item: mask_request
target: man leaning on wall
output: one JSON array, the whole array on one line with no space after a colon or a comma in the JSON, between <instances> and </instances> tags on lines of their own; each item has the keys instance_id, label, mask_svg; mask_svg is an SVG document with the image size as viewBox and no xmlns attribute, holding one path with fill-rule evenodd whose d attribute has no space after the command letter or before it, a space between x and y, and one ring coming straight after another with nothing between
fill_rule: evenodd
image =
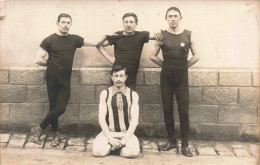
<instances>
[{"instance_id":1,"label":"man leaning on wall","mask_svg":"<svg viewBox=\"0 0 260 165\"><path fill-rule=\"evenodd\" d=\"M37 54L36 59L36 64L43 66L47 66L46 75L46 80L47 90L49 102L49 112L46 117L42 120L40 124L32 128L30 133L34 135L34 142L38 144L42 143L40 137L43 132L50 124L54 133L55 137L51 144L54 147L59 145L62 138L65 138L59 133L58 122L58 118L64 113L70 97L70 82L75 51L83 46L92 46L96 47L104 42L108 36L102 36L99 41L94 41L88 38L83 38L80 36L68 33L72 25L72 19L70 15L65 13L61 13L58 17L57 23L58 31L44 39L40 45L40 48ZM48 59L44 58L48 55Z\"/></svg>"},{"instance_id":2,"label":"man leaning on wall","mask_svg":"<svg viewBox=\"0 0 260 165\"><path fill-rule=\"evenodd\" d=\"M114 34L117 34L116 37L110 37L101 45L97 47L100 52L104 57L108 59L108 61L116 65L117 64L121 64L127 67L128 71L128 78L126 81L126 85L132 89L132 90L136 90L136 83L137 75L140 63L141 54L145 43L149 42L149 40L155 40L161 41L162 37L160 33L153 34L149 34L151 33L147 31L137 31L135 30L137 25L138 25L138 18L136 14L134 13L125 13L122 18L124 30L122 31L118 31ZM110 56L104 48L103 46L107 46L110 45L114 45L114 56Z\"/></svg>"}]
</instances>

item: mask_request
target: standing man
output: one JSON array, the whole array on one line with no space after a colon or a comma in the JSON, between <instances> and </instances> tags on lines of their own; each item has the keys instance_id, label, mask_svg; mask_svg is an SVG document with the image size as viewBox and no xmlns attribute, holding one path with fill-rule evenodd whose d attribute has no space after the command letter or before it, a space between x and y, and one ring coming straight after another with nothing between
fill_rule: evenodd
<instances>
[{"instance_id":1,"label":"standing man","mask_svg":"<svg viewBox=\"0 0 260 165\"><path fill-rule=\"evenodd\" d=\"M184 156L192 157L192 154L188 146L189 122L189 97L188 74L188 68L197 62L199 58L194 40L194 39L191 35L191 31L182 28L179 24L182 18L181 13L179 9L175 7L172 7L167 10L165 18L169 25L168 30L162 31L162 34L164 39L162 43L157 42L155 45L155 48L150 57L150 60L156 64L162 67L160 82L161 90L161 94L164 113L164 118L167 132L169 137L169 141L166 146L160 147L160 150L165 151L169 150L173 148L177 148L177 143L175 135L173 112L173 96L175 95L177 100L179 117L180 121L180 128L181 132L182 146L181 151ZM162 48L163 62L158 56L160 49ZM191 59L187 60L189 51L190 48L193 55Z\"/></svg>"},{"instance_id":2,"label":"standing man","mask_svg":"<svg viewBox=\"0 0 260 165\"><path fill-rule=\"evenodd\" d=\"M43 66L47 66L46 75L46 82L49 101L49 112L42 122L37 126L32 128L31 132L34 136L34 140L36 144L41 144L39 138L44 130L51 124L55 137L51 144L53 146L58 146L61 135L58 131L58 117L64 113L70 97L70 81L71 75L74 56L76 49L85 46L96 46L103 43L107 37L105 36L98 42L93 41L88 38L83 38L77 35L70 34L68 33L72 24L72 19L70 15L63 13L58 16L57 25L58 29L57 33L55 33L44 39L40 45L40 49L37 54L36 59L36 64ZM49 55L48 59L43 58L48 54Z\"/></svg>"},{"instance_id":3,"label":"standing man","mask_svg":"<svg viewBox=\"0 0 260 165\"><path fill-rule=\"evenodd\" d=\"M106 58L112 63L117 64L121 64L127 67L128 73L128 78L126 81L126 85L135 91L136 87L136 82L137 74L140 62L140 59L144 43L148 43L149 39L155 40L154 39L162 41L162 37L159 33L151 36L149 32L147 31L135 31L135 29L138 24L138 19L135 13L125 13L122 19L123 23L124 31L119 31L115 33L119 36L115 37L109 37L108 40L103 43L103 46L114 45L114 54L115 58L109 55L106 51L101 45L97 47L101 54Z\"/></svg>"},{"instance_id":4,"label":"standing man","mask_svg":"<svg viewBox=\"0 0 260 165\"><path fill-rule=\"evenodd\" d=\"M105 156L114 150L120 150L120 155L124 157L137 157L140 151L139 142L137 138L134 134L134 132L138 124L139 112L139 107L138 102L139 98L137 93L126 86L125 83L128 77L127 74L127 68L121 65L114 65L111 72L111 78L113 82L113 86L108 88L107 90L103 90L100 95L99 112L99 123L101 127L102 132L98 134L93 143L93 154L96 156Z\"/></svg>"}]
</instances>

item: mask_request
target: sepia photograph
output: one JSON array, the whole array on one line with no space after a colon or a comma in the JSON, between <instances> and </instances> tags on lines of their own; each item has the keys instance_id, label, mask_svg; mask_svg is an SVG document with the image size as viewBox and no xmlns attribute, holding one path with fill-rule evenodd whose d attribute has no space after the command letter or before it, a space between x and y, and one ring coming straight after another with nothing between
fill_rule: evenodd
<instances>
[{"instance_id":1,"label":"sepia photograph","mask_svg":"<svg viewBox=\"0 0 260 165\"><path fill-rule=\"evenodd\" d=\"M142 165L260 165L260 92L259 88L260 36L260 2L256 0L0 0L0 165L9 165Z\"/></svg>"}]
</instances>

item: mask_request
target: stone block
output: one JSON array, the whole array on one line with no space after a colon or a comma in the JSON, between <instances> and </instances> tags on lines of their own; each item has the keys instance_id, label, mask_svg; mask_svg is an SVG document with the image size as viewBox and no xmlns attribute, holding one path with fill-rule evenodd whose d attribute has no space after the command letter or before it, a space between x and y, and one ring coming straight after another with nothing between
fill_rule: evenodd
<instances>
[{"instance_id":1,"label":"stone block","mask_svg":"<svg viewBox=\"0 0 260 165\"><path fill-rule=\"evenodd\" d=\"M216 70L208 70L202 69L204 70L193 70L189 71L189 86L217 86L218 84L218 71Z\"/></svg>"},{"instance_id":2,"label":"stone block","mask_svg":"<svg viewBox=\"0 0 260 165\"><path fill-rule=\"evenodd\" d=\"M259 158L259 154L260 146L256 144L250 144L249 147L251 152L254 157Z\"/></svg>"},{"instance_id":3,"label":"stone block","mask_svg":"<svg viewBox=\"0 0 260 165\"><path fill-rule=\"evenodd\" d=\"M104 90L105 90L111 86L96 86L95 91L95 103L99 103L100 93Z\"/></svg>"},{"instance_id":4,"label":"stone block","mask_svg":"<svg viewBox=\"0 0 260 165\"><path fill-rule=\"evenodd\" d=\"M66 151L71 152L81 152L85 151L85 147L83 146L67 146L66 149Z\"/></svg>"},{"instance_id":5,"label":"stone block","mask_svg":"<svg viewBox=\"0 0 260 165\"><path fill-rule=\"evenodd\" d=\"M9 139L10 139L10 134L0 134L0 143L8 143Z\"/></svg>"},{"instance_id":6,"label":"stone block","mask_svg":"<svg viewBox=\"0 0 260 165\"><path fill-rule=\"evenodd\" d=\"M213 148L211 147L199 147L197 149L200 157L201 156L217 156L217 154Z\"/></svg>"},{"instance_id":7,"label":"stone block","mask_svg":"<svg viewBox=\"0 0 260 165\"><path fill-rule=\"evenodd\" d=\"M37 68L33 68L29 67L31 68L25 68L11 69L10 72L10 84L44 84L44 77L45 75L44 70L36 69Z\"/></svg>"},{"instance_id":8,"label":"stone block","mask_svg":"<svg viewBox=\"0 0 260 165\"><path fill-rule=\"evenodd\" d=\"M151 141L143 141L142 144L142 149L154 149L158 150L158 146L155 142Z\"/></svg>"},{"instance_id":9,"label":"stone block","mask_svg":"<svg viewBox=\"0 0 260 165\"><path fill-rule=\"evenodd\" d=\"M156 69L156 70L153 68L149 68L150 71L146 70L148 71L145 71L144 76L145 74L145 85L160 85L160 70Z\"/></svg>"},{"instance_id":10,"label":"stone block","mask_svg":"<svg viewBox=\"0 0 260 165\"><path fill-rule=\"evenodd\" d=\"M207 123L217 123L218 106L212 105L190 105L189 110L190 122Z\"/></svg>"},{"instance_id":11,"label":"stone block","mask_svg":"<svg viewBox=\"0 0 260 165\"><path fill-rule=\"evenodd\" d=\"M12 139L26 139L26 136L28 135L24 134L13 134Z\"/></svg>"},{"instance_id":12,"label":"stone block","mask_svg":"<svg viewBox=\"0 0 260 165\"><path fill-rule=\"evenodd\" d=\"M143 104L143 109L142 114L143 122L146 123L158 123L158 122L162 123L163 121L163 116L162 112L163 114L162 106L159 104Z\"/></svg>"},{"instance_id":13,"label":"stone block","mask_svg":"<svg viewBox=\"0 0 260 165\"><path fill-rule=\"evenodd\" d=\"M22 103L20 104L10 104L10 121L13 122L38 122L42 120L43 116L45 116L47 112L44 111L44 105L42 104L34 104Z\"/></svg>"},{"instance_id":14,"label":"stone block","mask_svg":"<svg viewBox=\"0 0 260 165\"><path fill-rule=\"evenodd\" d=\"M80 115L79 111L80 113L79 109L79 105L77 104L68 104L65 112L63 115L61 115L59 119L62 121L69 122L78 122L80 118L79 113Z\"/></svg>"},{"instance_id":15,"label":"stone block","mask_svg":"<svg viewBox=\"0 0 260 165\"><path fill-rule=\"evenodd\" d=\"M144 71L138 71L137 76L136 85L144 85Z\"/></svg>"},{"instance_id":16,"label":"stone block","mask_svg":"<svg viewBox=\"0 0 260 165\"><path fill-rule=\"evenodd\" d=\"M24 144L26 139L15 139L11 138L10 142L9 140L8 148L23 148Z\"/></svg>"},{"instance_id":17,"label":"stone block","mask_svg":"<svg viewBox=\"0 0 260 165\"><path fill-rule=\"evenodd\" d=\"M155 131L156 125L150 124L138 124L137 129L136 127L135 135L138 137L148 137L155 136Z\"/></svg>"},{"instance_id":18,"label":"stone block","mask_svg":"<svg viewBox=\"0 0 260 165\"><path fill-rule=\"evenodd\" d=\"M93 144L91 143L89 144L87 144L86 149L88 152L92 152L93 148Z\"/></svg>"},{"instance_id":19,"label":"stone block","mask_svg":"<svg viewBox=\"0 0 260 165\"><path fill-rule=\"evenodd\" d=\"M46 135L41 135L40 140L42 142L42 146L43 145L46 138ZM27 141L28 142L34 142L34 136L32 135L30 135Z\"/></svg>"},{"instance_id":20,"label":"stone block","mask_svg":"<svg viewBox=\"0 0 260 165\"><path fill-rule=\"evenodd\" d=\"M81 104L80 107L80 121L83 121L93 123L98 123L98 120L99 108L98 104Z\"/></svg>"},{"instance_id":21,"label":"stone block","mask_svg":"<svg viewBox=\"0 0 260 165\"><path fill-rule=\"evenodd\" d=\"M227 88L223 87L218 87L212 88L207 87L203 88L203 103L206 104L236 104L238 100L238 89L234 87Z\"/></svg>"},{"instance_id":22,"label":"stone block","mask_svg":"<svg viewBox=\"0 0 260 165\"><path fill-rule=\"evenodd\" d=\"M50 149L63 150L65 145L65 143L59 143L61 144L55 147L52 146L50 141L47 141L44 146L44 149Z\"/></svg>"},{"instance_id":23,"label":"stone block","mask_svg":"<svg viewBox=\"0 0 260 165\"><path fill-rule=\"evenodd\" d=\"M1 143L0 141L0 148L6 148L7 147L7 143Z\"/></svg>"},{"instance_id":24,"label":"stone block","mask_svg":"<svg viewBox=\"0 0 260 165\"><path fill-rule=\"evenodd\" d=\"M252 85L255 86L259 86L260 85L259 82L259 72L257 71L253 71L253 75L252 73L253 77L253 80Z\"/></svg>"},{"instance_id":25,"label":"stone block","mask_svg":"<svg viewBox=\"0 0 260 165\"><path fill-rule=\"evenodd\" d=\"M237 157L252 157L251 153L246 149L233 149L234 152Z\"/></svg>"},{"instance_id":26,"label":"stone block","mask_svg":"<svg viewBox=\"0 0 260 165\"><path fill-rule=\"evenodd\" d=\"M47 87L44 85L28 85L27 88L27 98L28 102L37 103L44 103L48 102L48 100Z\"/></svg>"},{"instance_id":27,"label":"stone block","mask_svg":"<svg viewBox=\"0 0 260 165\"><path fill-rule=\"evenodd\" d=\"M259 88L253 87L240 87L239 90L239 104L244 105L259 105Z\"/></svg>"},{"instance_id":28,"label":"stone block","mask_svg":"<svg viewBox=\"0 0 260 165\"><path fill-rule=\"evenodd\" d=\"M257 121L257 107L253 106L219 106L218 121L220 123L256 123Z\"/></svg>"},{"instance_id":29,"label":"stone block","mask_svg":"<svg viewBox=\"0 0 260 165\"><path fill-rule=\"evenodd\" d=\"M109 68L83 68L80 73L81 77L81 84L96 85L110 85L111 83L111 69Z\"/></svg>"},{"instance_id":30,"label":"stone block","mask_svg":"<svg viewBox=\"0 0 260 165\"><path fill-rule=\"evenodd\" d=\"M75 85L71 87L71 95L69 103L94 103L95 97L95 88L94 86L80 85Z\"/></svg>"},{"instance_id":31,"label":"stone block","mask_svg":"<svg viewBox=\"0 0 260 165\"><path fill-rule=\"evenodd\" d=\"M25 148L28 149L42 149L44 143L40 144L40 145L33 142L28 142L25 144Z\"/></svg>"},{"instance_id":32,"label":"stone block","mask_svg":"<svg viewBox=\"0 0 260 165\"><path fill-rule=\"evenodd\" d=\"M255 124L241 124L241 132L242 134L251 136L258 137L259 139L260 135L259 130L259 125Z\"/></svg>"},{"instance_id":33,"label":"stone block","mask_svg":"<svg viewBox=\"0 0 260 165\"><path fill-rule=\"evenodd\" d=\"M139 96L139 101L140 103L153 104L158 104L159 102L159 87L157 86L137 86L136 90Z\"/></svg>"},{"instance_id":34,"label":"stone block","mask_svg":"<svg viewBox=\"0 0 260 165\"><path fill-rule=\"evenodd\" d=\"M0 104L0 123L5 123L3 122L9 121L9 115L10 117L9 108L9 104Z\"/></svg>"},{"instance_id":35,"label":"stone block","mask_svg":"<svg viewBox=\"0 0 260 165\"><path fill-rule=\"evenodd\" d=\"M80 84L80 69L76 68L75 69L73 68L71 76L71 84L76 85Z\"/></svg>"},{"instance_id":36,"label":"stone block","mask_svg":"<svg viewBox=\"0 0 260 165\"><path fill-rule=\"evenodd\" d=\"M94 140L94 138L91 138L87 140L87 144L93 144Z\"/></svg>"},{"instance_id":37,"label":"stone block","mask_svg":"<svg viewBox=\"0 0 260 165\"><path fill-rule=\"evenodd\" d=\"M189 90L189 103L192 104L202 104L202 88L200 87L190 87Z\"/></svg>"},{"instance_id":38,"label":"stone block","mask_svg":"<svg viewBox=\"0 0 260 165\"><path fill-rule=\"evenodd\" d=\"M0 84L8 84L9 82L9 71L7 70L0 70Z\"/></svg>"},{"instance_id":39,"label":"stone block","mask_svg":"<svg viewBox=\"0 0 260 165\"><path fill-rule=\"evenodd\" d=\"M232 144L230 147L233 149L246 149L246 146L245 145L237 144Z\"/></svg>"},{"instance_id":40,"label":"stone block","mask_svg":"<svg viewBox=\"0 0 260 165\"><path fill-rule=\"evenodd\" d=\"M70 138L68 141L68 145L71 146L85 146L85 143L86 139L84 138Z\"/></svg>"},{"instance_id":41,"label":"stone block","mask_svg":"<svg viewBox=\"0 0 260 165\"><path fill-rule=\"evenodd\" d=\"M142 153L145 154L159 154L160 153L158 149L142 149Z\"/></svg>"},{"instance_id":42,"label":"stone block","mask_svg":"<svg viewBox=\"0 0 260 165\"><path fill-rule=\"evenodd\" d=\"M219 74L219 85L222 86L251 86L251 73L246 71L220 71Z\"/></svg>"},{"instance_id":43,"label":"stone block","mask_svg":"<svg viewBox=\"0 0 260 165\"><path fill-rule=\"evenodd\" d=\"M221 156L235 156L233 152L218 152L218 155Z\"/></svg>"},{"instance_id":44,"label":"stone block","mask_svg":"<svg viewBox=\"0 0 260 165\"><path fill-rule=\"evenodd\" d=\"M218 153L221 152L231 152L231 148L229 147L226 146L228 145L218 144L215 146L215 148Z\"/></svg>"},{"instance_id":45,"label":"stone block","mask_svg":"<svg viewBox=\"0 0 260 165\"><path fill-rule=\"evenodd\" d=\"M0 94L1 92L0 99L0 103L13 103L26 102L26 86L24 85L1 85L0 88Z\"/></svg>"},{"instance_id":46,"label":"stone block","mask_svg":"<svg viewBox=\"0 0 260 165\"><path fill-rule=\"evenodd\" d=\"M240 135L240 125L238 124L203 124L199 124L198 126L199 134L205 138L210 139L212 138L220 140L227 140L225 139L232 140L238 138Z\"/></svg>"}]
</instances>

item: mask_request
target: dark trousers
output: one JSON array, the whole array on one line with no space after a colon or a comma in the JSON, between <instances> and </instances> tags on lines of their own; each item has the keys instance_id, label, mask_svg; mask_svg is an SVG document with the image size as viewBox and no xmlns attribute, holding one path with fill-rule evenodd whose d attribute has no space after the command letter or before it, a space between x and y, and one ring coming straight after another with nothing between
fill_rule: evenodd
<instances>
[{"instance_id":1,"label":"dark trousers","mask_svg":"<svg viewBox=\"0 0 260 165\"><path fill-rule=\"evenodd\" d=\"M46 74L46 79L47 89L49 101L49 112L43 121L41 122L40 127L44 130L51 124L53 132L57 132L58 130L58 118L64 113L70 97L70 86L65 85L61 83L56 79Z\"/></svg>"},{"instance_id":2,"label":"dark trousers","mask_svg":"<svg viewBox=\"0 0 260 165\"><path fill-rule=\"evenodd\" d=\"M136 86L137 72L139 71L135 70L129 70L128 72L128 76L126 82L126 86L130 88L135 91L136 91Z\"/></svg>"},{"instance_id":3,"label":"dark trousers","mask_svg":"<svg viewBox=\"0 0 260 165\"><path fill-rule=\"evenodd\" d=\"M189 123L189 97L188 76L188 71L166 71L162 68L161 75L161 94L164 113L164 117L166 128L170 141L176 141L174 124L173 107L174 109L173 100L173 96L175 95L176 97L180 122L180 128L181 132L182 144L183 148L188 146Z\"/></svg>"}]
</instances>

